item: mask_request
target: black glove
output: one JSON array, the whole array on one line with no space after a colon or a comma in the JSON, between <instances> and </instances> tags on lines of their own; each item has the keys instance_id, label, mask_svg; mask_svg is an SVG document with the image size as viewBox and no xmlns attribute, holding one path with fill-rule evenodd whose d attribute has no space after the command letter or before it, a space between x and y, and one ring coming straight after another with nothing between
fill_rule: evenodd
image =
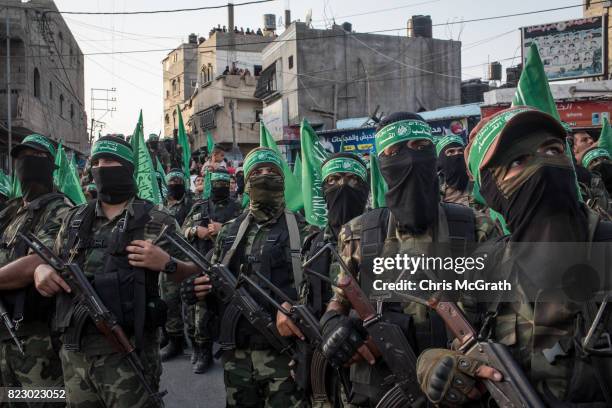
<instances>
[{"instance_id":1,"label":"black glove","mask_svg":"<svg viewBox=\"0 0 612 408\"><path fill-rule=\"evenodd\" d=\"M426 395L436 406L447 407L459 407L465 404L468 400L467 396L476 385L475 373L482 364L482 362L472 358L465 356L458 352L445 349L428 349L419 356L417 363L417 376L421 389Z\"/></svg>"},{"instance_id":2,"label":"black glove","mask_svg":"<svg viewBox=\"0 0 612 408\"><path fill-rule=\"evenodd\" d=\"M325 312L321 320L323 340L321 346L322 353L333 367L337 368L341 367L348 362L367 338L367 331L363 328L362 323L359 319L351 318L333 311Z\"/></svg>"},{"instance_id":3,"label":"black glove","mask_svg":"<svg viewBox=\"0 0 612 408\"><path fill-rule=\"evenodd\" d=\"M189 305L193 305L199 301L195 294L195 285L194 280L203 274L196 274L186 279L181 283L180 290L180 295L183 303Z\"/></svg>"}]
</instances>

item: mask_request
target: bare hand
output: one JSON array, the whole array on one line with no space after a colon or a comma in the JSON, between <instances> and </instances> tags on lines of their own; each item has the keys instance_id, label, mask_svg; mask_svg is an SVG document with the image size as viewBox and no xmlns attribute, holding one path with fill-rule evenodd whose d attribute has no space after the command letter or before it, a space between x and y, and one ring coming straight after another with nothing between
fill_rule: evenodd
<instances>
[{"instance_id":1,"label":"bare hand","mask_svg":"<svg viewBox=\"0 0 612 408\"><path fill-rule=\"evenodd\" d=\"M142 240L134 240L126 247L126 251L129 252L128 259L131 266L148 269L154 271L161 271L171 258L169 254L159 247L148 241Z\"/></svg>"},{"instance_id":2,"label":"bare hand","mask_svg":"<svg viewBox=\"0 0 612 408\"><path fill-rule=\"evenodd\" d=\"M199 226L197 227L196 228L196 234L198 238L199 239L204 240L202 239L207 239L209 236L209 229L206 227Z\"/></svg>"},{"instance_id":3,"label":"bare hand","mask_svg":"<svg viewBox=\"0 0 612 408\"><path fill-rule=\"evenodd\" d=\"M51 297L63 291L70 293L71 291L69 286L57 272L57 271L47 264L41 264L34 270L34 283L36 288L41 295L47 297Z\"/></svg>"},{"instance_id":4,"label":"bare hand","mask_svg":"<svg viewBox=\"0 0 612 408\"><path fill-rule=\"evenodd\" d=\"M303 334L300 330L290 318L278 310L276 317L276 326L278 331L281 336L288 337L296 336L302 340L306 340ZM284 302L281 306L288 312L291 306L288 302Z\"/></svg>"},{"instance_id":5,"label":"bare hand","mask_svg":"<svg viewBox=\"0 0 612 408\"><path fill-rule=\"evenodd\" d=\"M204 300L206 296L211 292L212 286L210 283L210 278L205 274L194 280L194 288L195 296L200 300Z\"/></svg>"},{"instance_id":6,"label":"bare hand","mask_svg":"<svg viewBox=\"0 0 612 408\"><path fill-rule=\"evenodd\" d=\"M222 225L221 223L215 222L211 222L208 226L208 230L210 235L213 236L217 235L221 229Z\"/></svg>"}]
</instances>

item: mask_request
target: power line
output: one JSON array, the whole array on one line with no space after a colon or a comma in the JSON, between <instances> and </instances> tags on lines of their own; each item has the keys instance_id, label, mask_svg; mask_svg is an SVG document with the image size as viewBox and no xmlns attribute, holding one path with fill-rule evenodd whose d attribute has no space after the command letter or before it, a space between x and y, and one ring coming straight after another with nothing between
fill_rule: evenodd
<instances>
[{"instance_id":1,"label":"power line","mask_svg":"<svg viewBox=\"0 0 612 408\"><path fill-rule=\"evenodd\" d=\"M131 11L114 12L97 12L75 11L46 10L45 13L55 13L71 15L138 15L159 14L183 12L219 9L228 7L228 4L222 4L224 5L206 6L191 8L172 9L164 10ZM255 0L246 2L234 4L234 7L271 2L276 0Z\"/></svg>"},{"instance_id":2,"label":"power line","mask_svg":"<svg viewBox=\"0 0 612 408\"><path fill-rule=\"evenodd\" d=\"M268 44L275 43L280 43L292 41L320 40L330 38L342 37L346 35L354 35L373 34L405 30L405 27L388 29L375 30L364 32L353 32L347 33L343 32L326 35L315 35L310 37L281 39L276 39L268 41L257 41L240 43L240 45L255 45L264 43ZM578 5L567 6L527 12L487 17L476 19L435 24L432 26L438 26L481 21L505 18L560 10L578 7L582 7L582 3ZM172 51L176 48L159 48L157 49L152 49L134 50L107 52L91 53L83 54L91 56L98 55L121 54L139 53L164 52ZM229 45L219 45L209 46L199 45L197 49L207 49L212 48L219 49L233 47ZM602 3L609 0L600 0L590 3L593 4Z\"/></svg>"},{"instance_id":3,"label":"power line","mask_svg":"<svg viewBox=\"0 0 612 408\"><path fill-rule=\"evenodd\" d=\"M430 0L424 1L418 3L414 3L402 6L384 9L373 10L356 14L342 16L334 17L338 19L354 17L365 15L377 14L380 13L395 10L418 6L421 5L437 2L441 0ZM313 22L325 22L329 19L319 19L317 20L313 20Z\"/></svg>"},{"instance_id":4,"label":"power line","mask_svg":"<svg viewBox=\"0 0 612 408\"><path fill-rule=\"evenodd\" d=\"M514 17L547 12L556 11L578 7L583 7L584 5L582 2L581 4L559 7L533 11L502 15L486 17L473 19L456 21L444 23L432 24L432 26L441 26L467 23L474 22L486 21L505 18ZM609 0L600 0L596 1L589 2L590 5L609 2Z\"/></svg>"}]
</instances>

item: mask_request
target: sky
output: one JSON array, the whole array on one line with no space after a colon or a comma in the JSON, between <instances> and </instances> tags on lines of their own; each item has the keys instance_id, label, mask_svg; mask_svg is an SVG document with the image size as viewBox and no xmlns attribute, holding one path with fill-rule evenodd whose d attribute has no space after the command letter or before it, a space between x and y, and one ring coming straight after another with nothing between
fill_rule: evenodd
<instances>
[{"instance_id":1,"label":"sky","mask_svg":"<svg viewBox=\"0 0 612 408\"><path fill-rule=\"evenodd\" d=\"M462 42L462 77L466 79L485 76L487 61L502 60L504 67L520 63L520 27L582 17L582 7L487 21L460 23L466 20L547 9L580 4L580 0L542 0L536 1L514 0L379 0L375 1L349 0L276 0L265 3L235 7L235 22L238 27L262 28L264 14L276 14L278 20L284 13L286 6L290 8L293 20L305 21L307 13L312 9L312 24L317 28L325 28L333 23L351 22L355 32L397 29L384 34L405 36L407 21L412 15L430 15L434 24L433 31L434 38L458 40ZM91 120L91 88L115 88L116 112L95 112L95 118L106 123L101 134L114 133L132 134L141 108L143 112L145 134L161 132L163 117L163 74L161 62L169 51L186 41L190 32L206 38L212 26L227 24L227 9L146 15L63 15L85 56L85 101L87 116ZM219 5L226 4L228 0L177 0L171 1L149 0L55 0L60 11L107 12L161 10ZM107 54L114 52L161 49L161 51L118 54ZM93 53L107 53L104 55L86 55ZM245 0L233 0L236 5Z\"/></svg>"}]
</instances>

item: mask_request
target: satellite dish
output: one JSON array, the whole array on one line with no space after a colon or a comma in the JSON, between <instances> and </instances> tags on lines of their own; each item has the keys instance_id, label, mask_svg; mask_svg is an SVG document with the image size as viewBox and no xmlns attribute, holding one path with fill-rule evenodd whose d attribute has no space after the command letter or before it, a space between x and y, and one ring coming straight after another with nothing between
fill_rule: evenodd
<instances>
[{"instance_id":1,"label":"satellite dish","mask_svg":"<svg viewBox=\"0 0 612 408\"><path fill-rule=\"evenodd\" d=\"M309 9L306 14L305 22L308 28L309 26L310 28L312 21L312 9Z\"/></svg>"}]
</instances>

